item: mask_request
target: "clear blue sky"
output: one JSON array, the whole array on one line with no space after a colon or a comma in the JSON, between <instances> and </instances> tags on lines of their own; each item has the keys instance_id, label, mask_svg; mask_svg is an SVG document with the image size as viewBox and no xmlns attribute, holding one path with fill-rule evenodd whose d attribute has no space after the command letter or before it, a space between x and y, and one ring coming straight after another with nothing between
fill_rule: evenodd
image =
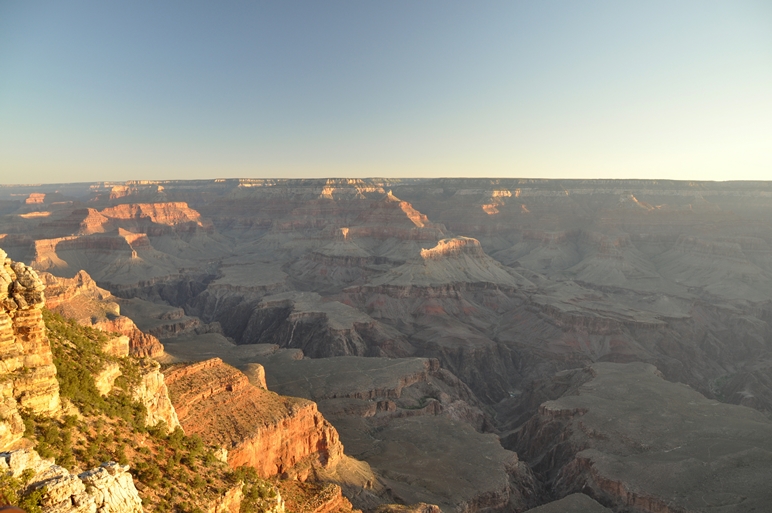
<instances>
[{"instance_id":1,"label":"clear blue sky","mask_svg":"<svg viewBox=\"0 0 772 513\"><path fill-rule=\"evenodd\" d=\"M772 179L772 1L755 1L457 2L444 0L219 2L172 1L4 1L0 1L0 183L233 177L444 176L730 179Z\"/></svg>"}]
</instances>

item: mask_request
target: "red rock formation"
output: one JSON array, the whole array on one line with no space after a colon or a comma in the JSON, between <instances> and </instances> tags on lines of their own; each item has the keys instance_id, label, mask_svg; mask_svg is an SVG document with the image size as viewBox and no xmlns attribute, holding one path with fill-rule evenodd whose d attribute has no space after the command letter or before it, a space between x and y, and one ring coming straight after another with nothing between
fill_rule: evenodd
<instances>
[{"instance_id":1,"label":"red rock formation","mask_svg":"<svg viewBox=\"0 0 772 513\"><path fill-rule=\"evenodd\" d=\"M434 259L438 259L449 256L454 256L466 254L482 258L486 256L480 244L476 239L465 237L454 237L440 240L435 247L421 250L421 257L426 260Z\"/></svg>"},{"instance_id":2,"label":"red rock formation","mask_svg":"<svg viewBox=\"0 0 772 513\"><path fill-rule=\"evenodd\" d=\"M34 205L43 204L45 200L45 193L31 193L25 201L25 204L30 205Z\"/></svg>"},{"instance_id":3,"label":"red rock formation","mask_svg":"<svg viewBox=\"0 0 772 513\"><path fill-rule=\"evenodd\" d=\"M216 358L188 366L175 368L166 373L166 381L181 424L187 434L199 434L208 443L223 445L228 451L228 463L232 466L248 465L254 467L263 478L291 471L294 466L309 459L322 466L334 464L341 457L343 449L336 431L317 410L315 403L302 399L284 397L251 385L243 373Z\"/></svg>"},{"instance_id":4,"label":"red rock formation","mask_svg":"<svg viewBox=\"0 0 772 513\"><path fill-rule=\"evenodd\" d=\"M111 219L126 220L141 220L145 219L157 224L171 226L182 225L192 223L202 228L206 228L210 224L203 220L198 212L188 207L188 204L184 202L171 202L167 203L152 203L124 204L106 208L101 211L101 215Z\"/></svg>"},{"instance_id":5,"label":"red rock formation","mask_svg":"<svg viewBox=\"0 0 772 513\"><path fill-rule=\"evenodd\" d=\"M76 319L80 324L97 328L110 333L117 333L129 337L130 354L139 357L154 357L163 353L163 347L157 338L138 329L132 320L120 314L120 308L110 292L99 287L85 271L80 271L72 278L61 278L45 272L40 274L41 278L46 286L47 302L48 308L66 317Z\"/></svg>"}]
</instances>

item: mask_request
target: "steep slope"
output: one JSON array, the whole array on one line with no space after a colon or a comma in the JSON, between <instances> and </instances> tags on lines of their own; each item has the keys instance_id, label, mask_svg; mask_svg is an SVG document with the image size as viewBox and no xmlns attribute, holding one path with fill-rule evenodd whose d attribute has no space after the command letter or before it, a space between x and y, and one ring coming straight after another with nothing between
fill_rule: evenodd
<instances>
[{"instance_id":1,"label":"steep slope","mask_svg":"<svg viewBox=\"0 0 772 513\"><path fill-rule=\"evenodd\" d=\"M538 412L510 441L545 480L557 496L583 491L613 509L655 512L742 512L763 510L772 498L766 480L772 468L772 421L753 409L711 401L685 385L664 381L654 366L639 363L619 364L599 363L578 372L586 374L585 383L556 400L543 403Z\"/></svg>"},{"instance_id":2,"label":"steep slope","mask_svg":"<svg viewBox=\"0 0 772 513\"><path fill-rule=\"evenodd\" d=\"M448 371L441 369L437 361L419 358L398 359L342 357L315 359L295 359L287 354L277 353L261 359L267 368L266 379L270 387L282 393L304 397L317 401L320 409L337 428L349 454L368 463L401 503L427 502L437 504L445 510L468 512L484 509L491 511L520 511L536 502L538 488L529 470L513 453L502 449L495 435L479 432L490 427L490 422L471 390Z\"/></svg>"},{"instance_id":3,"label":"steep slope","mask_svg":"<svg viewBox=\"0 0 772 513\"><path fill-rule=\"evenodd\" d=\"M298 494L302 503L315 503L321 511L349 511L352 507L349 498L360 507L371 508L393 500L392 494L372 472L367 464L345 455L336 430L317 409L316 404L304 399L282 396L267 390L262 379L256 379L253 368L253 385L244 374L217 358L187 365L174 365L167 372L171 395L185 430L202 438L206 443L215 445L231 467L248 468L261 478L281 479L276 485L287 494L288 506ZM306 486L291 486L286 480L308 483ZM343 490L348 498L341 496Z\"/></svg>"},{"instance_id":4,"label":"steep slope","mask_svg":"<svg viewBox=\"0 0 772 513\"><path fill-rule=\"evenodd\" d=\"M59 391L53 357L43 321L42 310L45 303L43 285L34 270L18 262L12 262L1 249L0 252L0 337L2 378L0 385L2 392L2 419L0 423L0 445L7 447L12 445L22 437L24 429L20 415L21 409L30 410L36 414L51 415L58 411L60 404Z\"/></svg>"},{"instance_id":5,"label":"steep slope","mask_svg":"<svg viewBox=\"0 0 772 513\"><path fill-rule=\"evenodd\" d=\"M110 292L97 286L86 271L80 271L72 278L61 278L45 272L39 274L46 287L47 307L67 318L76 319L80 324L93 327L109 333L118 333L128 338L131 355L140 357L147 356L154 357L163 353L163 347L157 338L140 330L130 318L120 314L121 309L117 298L114 298Z\"/></svg>"},{"instance_id":6,"label":"steep slope","mask_svg":"<svg viewBox=\"0 0 772 513\"><path fill-rule=\"evenodd\" d=\"M228 463L234 467L245 465L256 468L260 476L267 477L290 472L297 465L310 459L322 466L335 465L343 451L336 431L318 412L314 403L300 399L288 398L251 385L246 376L234 368L226 365L219 358L198 363L168 370L166 376L172 399L184 430L190 434L197 433L208 443L221 446L227 451Z\"/></svg>"}]
</instances>

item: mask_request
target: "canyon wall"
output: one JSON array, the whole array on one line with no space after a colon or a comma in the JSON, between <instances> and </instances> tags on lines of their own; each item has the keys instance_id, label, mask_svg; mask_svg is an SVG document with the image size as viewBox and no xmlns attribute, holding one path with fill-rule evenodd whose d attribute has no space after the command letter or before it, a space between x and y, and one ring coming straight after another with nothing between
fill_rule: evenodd
<instances>
[{"instance_id":1,"label":"canyon wall","mask_svg":"<svg viewBox=\"0 0 772 513\"><path fill-rule=\"evenodd\" d=\"M255 468L261 476L266 477L305 470L294 468L303 462L324 467L334 465L342 455L343 449L336 431L317 410L316 405L310 401L282 396L251 385L243 373L216 358L202 362L171 369L166 374L166 381L182 427L189 434L198 434L208 443L219 445L227 450L228 463L232 466L248 465Z\"/></svg>"},{"instance_id":2,"label":"canyon wall","mask_svg":"<svg viewBox=\"0 0 772 513\"><path fill-rule=\"evenodd\" d=\"M547 415L539 406L581 386L585 371L571 371L598 363L653 364L666 379L685 383L706 397L772 412L772 187L771 183L583 180L469 179L267 180L237 179L212 181L164 181L1 188L0 242L13 257L71 279L84 267L100 286L123 298L141 298L161 313L145 325L176 350L164 357L195 361L219 356L240 368L262 362L269 387L281 392L295 388L319 403L319 409L335 426L347 448L382 472L427 473L422 469L396 469L394 456L403 444L414 443L414 454L434 454L442 444L411 431L435 431L462 456L466 446L484 447L490 434L535 468L541 502L575 490L581 480L602 504L620 511L651 500L627 488L627 499L614 499L613 485L597 485L603 476L628 476L621 470L600 472L604 459L592 452L556 463L565 454L581 454L580 443L554 450L553 472L542 468L534 450L556 433L568 437L562 423L537 427L534 415ZM443 508L475 508L477 491L441 495ZM435 485L416 479L398 490L405 497L416 497ZM439 370L404 372L416 359L437 362ZM391 376L378 383L366 383L370 371ZM379 440L378 451L364 450L374 436ZM337 376L351 379L349 388L331 381ZM402 387L395 378L421 377ZM511 457L490 446L490 457ZM440 372L464 385L453 388ZM496 476L507 474L504 466L496 466ZM179 318L159 318L174 310ZM514 443L522 435L532 443Z\"/></svg>"},{"instance_id":3,"label":"canyon wall","mask_svg":"<svg viewBox=\"0 0 772 513\"><path fill-rule=\"evenodd\" d=\"M677 513L714 510L738 512L764 508L772 497L763 483L772 468L772 420L747 407L723 404L706 398L686 385L666 381L654 366L637 362L628 364L600 363L572 373L583 374L558 398L541 404L537 413L507 440L507 444L516 449L548 486L555 498L578 492L587 494L615 511L638 511L656 513Z\"/></svg>"},{"instance_id":4,"label":"canyon wall","mask_svg":"<svg viewBox=\"0 0 772 513\"><path fill-rule=\"evenodd\" d=\"M0 446L8 447L21 438L24 428L18 409L23 408L39 414L52 415L59 409L59 387L50 346L46 334L41 311L45 303L44 286L34 270L18 262L13 262L0 250L0 360L3 376L1 384L3 419L0 423Z\"/></svg>"},{"instance_id":5,"label":"canyon wall","mask_svg":"<svg viewBox=\"0 0 772 513\"><path fill-rule=\"evenodd\" d=\"M110 292L97 286L89 274L81 270L72 278L57 277L47 272L41 272L40 277L46 288L47 307L65 317L74 319L83 325L93 327L109 333L116 333L129 337L130 354L137 357L155 357L163 353L163 346L157 338L140 330L131 319L121 314L120 305Z\"/></svg>"}]
</instances>

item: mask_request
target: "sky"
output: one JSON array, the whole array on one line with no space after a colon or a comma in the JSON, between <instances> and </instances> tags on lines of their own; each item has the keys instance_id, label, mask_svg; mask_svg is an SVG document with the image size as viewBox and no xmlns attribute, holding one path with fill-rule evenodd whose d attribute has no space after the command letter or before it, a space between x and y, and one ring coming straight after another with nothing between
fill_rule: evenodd
<instances>
[{"instance_id":1,"label":"sky","mask_svg":"<svg viewBox=\"0 0 772 513\"><path fill-rule=\"evenodd\" d=\"M0 183L45 183L142 179L361 177L481 177L678 179L687 180L772 180L772 1L508 1L458 2L450 0L326 1L29 1L0 0Z\"/></svg>"}]
</instances>

